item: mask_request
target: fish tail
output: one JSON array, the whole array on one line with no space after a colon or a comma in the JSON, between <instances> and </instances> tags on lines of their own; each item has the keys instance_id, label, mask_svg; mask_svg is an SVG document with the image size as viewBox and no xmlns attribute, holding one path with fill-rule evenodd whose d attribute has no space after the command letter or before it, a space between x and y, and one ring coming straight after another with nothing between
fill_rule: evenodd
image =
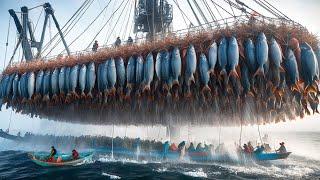
<instances>
[{"instance_id":1,"label":"fish tail","mask_svg":"<svg viewBox=\"0 0 320 180\"><path fill-rule=\"evenodd\" d=\"M86 97L88 99L92 99L93 97L92 93L93 92L89 91Z\"/></svg>"},{"instance_id":2,"label":"fish tail","mask_svg":"<svg viewBox=\"0 0 320 180\"><path fill-rule=\"evenodd\" d=\"M214 69L210 69L209 72L209 76L212 77L212 76L216 76Z\"/></svg>"},{"instance_id":3,"label":"fish tail","mask_svg":"<svg viewBox=\"0 0 320 180\"><path fill-rule=\"evenodd\" d=\"M264 77L265 76L263 67L259 67L257 71L255 73L253 77L260 76Z\"/></svg>"},{"instance_id":4,"label":"fish tail","mask_svg":"<svg viewBox=\"0 0 320 180\"><path fill-rule=\"evenodd\" d=\"M305 95L306 94L313 93L317 94L318 92L317 87L313 85L307 85L305 89L304 90Z\"/></svg>"},{"instance_id":5,"label":"fish tail","mask_svg":"<svg viewBox=\"0 0 320 180\"><path fill-rule=\"evenodd\" d=\"M116 92L116 88L114 87L112 87L109 91L109 95L111 96L115 96Z\"/></svg>"},{"instance_id":6,"label":"fish tail","mask_svg":"<svg viewBox=\"0 0 320 180\"><path fill-rule=\"evenodd\" d=\"M173 87L177 87L175 86L179 87L180 85L179 81L177 79L173 81L172 84Z\"/></svg>"},{"instance_id":7,"label":"fish tail","mask_svg":"<svg viewBox=\"0 0 320 180\"><path fill-rule=\"evenodd\" d=\"M50 100L49 95L45 95L42 100L45 102L48 102Z\"/></svg>"},{"instance_id":8,"label":"fish tail","mask_svg":"<svg viewBox=\"0 0 320 180\"><path fill-rule=\"evenodd\" d=\"M300 87L296 82L295 84L290 87L292 88L290 88L292 92L296 92L301 93L301 91Z\"/></svg>"},{"instance_id":9,"label":"fish tail","mask_svg":"<svg viewBox=\"0 0 320 180\"><path fill-rule=\"evenodd\" d=\"M150 89L150 84L146 84L148 85L145 85L143 89L143 93L145 93L150 92L151 88Z\"/></svg>"},{"instance_id":10,"label":"fish tail","mask_svg":"<svg viewBox=\"0 0 320 180\"><path fill-rule=\"evenodd\" d=\"M86 96L84 92L81 92L80 99L86 99L87 96ZM88 93L88 95L89 95L89 94Z\"/></svg>"},{"instance_id":11,"label":"fish tail","mask_svg":"<svg viewBox=\"0 0 320 180\"><path fill-rule=\"evenodd\" d=\"M203 94L209 92L210 94L211 90L210 87L207 85L205 85L202 89L201 91Z\"/></svg>"},{"instance_id":12,"label":"fish tail","mask_svg":"<svg viewBox=\"0 0 320 180\"><path fill-rule=\"evenodd\" d=\"M164 83L166 84L163 84L163 88L165 92L169 92L169 88L168 84Z\"/></svg>"},{"instance_id":13,"label":"fish tail","mask_svg":"<svg viewBox=\"0 0 320 180\"><path fill-rule=\"evenodd\" d=\"M238 79L240 79L238 74L236 70L234 69L230 71L229 76L230 77L234 77Z\"/></svg>"},{"instance_id":14,"label":"fish tail","mask_svg":"<svg viewBox=\"0 0 320 180\"><path fill-rule=\"evenodd\" d=\"M195 83L195 79L193 73L189 79L189 84Z\"/></svg>"},{"instance_id":15,"label":"fish tail","mask_svg":"<svg viewBox=\"0 0 320 180\"><path fill-rule=\"evenodd\" d=\"M222 77L226 75L227 75L227 73L225 69L222 69L220 72L219 76Z\"/></svg>"},{"instance_id":16,"label":"fish tail","mask_svg":"<svg viewBox=\"0 0 320 180\"><path fill-rule=\"evenodd\" d=\"M284 68L283 68L280 64L279 69L281 73L285 73L286 72Z\"/></svg>"}]
</instances>

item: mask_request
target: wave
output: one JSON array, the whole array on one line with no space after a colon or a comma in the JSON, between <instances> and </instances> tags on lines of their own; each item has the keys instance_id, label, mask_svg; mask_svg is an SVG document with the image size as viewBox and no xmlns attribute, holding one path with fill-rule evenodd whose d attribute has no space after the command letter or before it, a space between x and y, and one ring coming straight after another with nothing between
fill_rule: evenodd
<instances>
[{"instance_id":1,"label":"wave","mask_svg":"<svg viewBox=\"0 0 320 180\"><path fill-rule=\"evenodd\" d=\"M105 174L103 171L102 176L107 176L111 179L121 179L121 177L119 176L114 175L106 173Z\"/></svg>"}]
</instances>

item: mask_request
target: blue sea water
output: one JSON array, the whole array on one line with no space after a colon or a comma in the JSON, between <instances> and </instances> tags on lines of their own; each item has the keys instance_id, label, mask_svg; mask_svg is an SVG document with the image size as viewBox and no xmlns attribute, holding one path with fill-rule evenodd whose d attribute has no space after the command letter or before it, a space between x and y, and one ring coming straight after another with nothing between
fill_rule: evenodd
<instances>
[{"instance_id":1,"label":"blue sea water","mask_svg":"<svg viewBox=\"0 0 320 180\"><path fill-rule=\"evenodd\" d=\"M25 151L22 150L24 146L20 144L15 144L8 141L2 141L0 149L0 179L318 179L320 176L320 160L311 156L313 152L312 148L319 148L319 142L320 133L295 133L296 144L305 144L305 149L308 155L304 155L301 150L293 153L288 159L266 162L255 162L241 163L236 161L220 163L218 162L202 164L188 161L174 162L151 160L143 160L116 158L116 159L111 158L109 154L99 153L95 153L92 159L80 165L69 167L61 167L49 168L41 167L33 163L28 157L28 153L33 149L27 146Z\"/></svg>"}]
</instances>

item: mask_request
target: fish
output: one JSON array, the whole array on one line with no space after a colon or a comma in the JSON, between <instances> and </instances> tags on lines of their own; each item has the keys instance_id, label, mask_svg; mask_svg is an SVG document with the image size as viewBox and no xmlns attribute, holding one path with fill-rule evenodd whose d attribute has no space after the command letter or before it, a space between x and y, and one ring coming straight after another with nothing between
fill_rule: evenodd
<instances>
[{"instance_id":1,"label":"fish","mask_svg":"<svg viewBox=\"0 0 320 180\"><path fill-rule=\"evenodd\" d=\"M282 57L283 57L281 48L280 46L274 38L272 36L271 41L269 49L269 53L270 61L274 66L278 68L282 71L284 71L284 70L281 65L282 61Z\"/></svg>"},{"instance_id":2,"label":"fish","mask_svg":"<svg viewBox=\"0 0 320 180\"><path fill-rule=\"evenodd\" d=\"M257 63L255 55L255 46L253 42L249 37L247 40L246 38L245 45L245 55L247 66L250 72L250 73L254 74L252 73L256 72L257 68Z\"/></svg>"},{"instance_id":3,"label":"fish","mask_svg":"<svg viewBox=\"0 0 320 180\"><path fill-rule=\"evenodd\" d=\"M289 47L290 48L291 48L294 53L294 54L296 58L297 63L300 77L302 77L301 64L301 51L299 41L295 38L294 37L290 39L288 43Z\"/></svg>"},{"instance_id":4,"label":"fish","mask_svg":"<svg viewBox=\"0 0 320 180\"><path fill-rule=\"evenodd\" d=\"M223 38L220 42L218 49L218 62L221 70L219 75L220 77L222 76L226 76L227 74L226 68L228 61L227 62L228 56L227 54L228 44L227 40L224 36Z\"/></svg>"},{"instance_id":5,"label":"fish","mask_svg":"<svg viewBox=\"0 0 320 180\"><path fill-rule=\"evenodd\" d=\"M214 76L215 75L214 72L215 67L217 62L218 54L218 50L217 43L215 41L210 45L208 53L208 60L209 70L209 74L210 76Z\"/></svg>"},{"instance_id":6,"label":"fish","mask_svg":"<svg viewBox=\"0 0 320 180\"><path fill-rule=\"evenodd\" d=\"M317 92L313 84L316 76L316 57L311 47L308 43L305 42L300 45L301 51L301 65L302 77L304 81L305 85L305 90L309 91L309 88L313 89Z\"/></svg>"},{"instance_id":7,"label":"fish","mask_svg":"<svg viewBox=\"0 0 320 180\"><path fill-rule=\"evenodd\" d=\"M92 95L92 91L95 85L96 79L95 65L94 62L90 62L87 66L86 73L86 84L85 88L86 86L87 96L88 98L92 98L93 97Z\"/></svg>"},{"instance_id":8,"label":"fish","mask_svg":"<svg viewBox=\"0 0 320 180\"><path fill-rule=\"evenodd\" d=\"M49 95L50 91L50 86L51 76L51 72L50 70L46 70L44 74L43 81L42 94L43 92L42 96L43 94L43 101L49 101L50 99ZM22 80L23 76L22 76L20 80Z\"/></svg>"},{"instance_id":9,"label":"fish","mask_svg":"<svg viewBox=\"0 0 320 180\"><path fill-rule=\"evenodd\" d=\"M122 92L124 87L125 87L126 79L126 71L123 58L119 57L115 59L116 70L117 78L117 85L120 91L120 94L124 93Z\"/></svg>"},{"instance_id":10,"label":"fish","mask_svg":"<svg viewBox=\"0 0 320 180\"><path fill-rule=\"evenodd\" d=\"M43 89L43 84L44 72L45 71L41 70L37 72L36 81L35 89L35 93L36 95L40 95L42 93Z\"/></svg>"},{"instance_id":11,"label":"fish","mask_svg":"<svg viewBox=\"0 0 320 180\"><path fill-rule=\"evenodd\" d=\"M127 90L126 99L130 99L131 90L132 90L135 83L136 64L136 59L132 56L131 56L128 61L127 68L126 68L127 84Z\"/></svg>"},{"instance_id":12,"label":"fish","mask_svg":"<svg viewBox=\"0 0 320 180\"><path fill-rule=\"evenodd\" d=\"M69 98L73 97L74 98L79 98L76 92L76 89L78 85L79 73L79 65L75 65L71 68L70 73L70 82L69 80L70 84L70 90L68 96L69 94ZM66 99L67 102L69 102L69 99Z\"/></svg>"},{"instance_id":13,"label":"fish","mask_svg":"<svg viewBox=\"0 0 320 180\"><path fill-rule=\"evenodd\" d=\"M108 59L107 64L107 76L108 86L109 94L114 95L115 95L116 89L115 90L116 79L117 81L116 67L115 62L113 58L109 58L111 59Z\"/></svg>"},{"instance_id":14,"label":"fish","mask_svg":"<svg viewBox=\"0 0 320 180\"><path fill-rule=\"evenodd\" d=\"M150 52L147 56L143 66L144 70L143 68L144 75L143 73L144 78L143 83L144 85L143 92L147 91L149 92L151 90L150 85L153 79L154 75L154 65L153 54Z\"/></svg>"},{"instance_id":15,"label":"fish","mask_svg":"<svg viewBox=\"0 0 320 180\"><path fill-rule=\"evenodd\" d=\"M228 45L227 55L227 59L228 65L230 69L229 76L232 76L238 79L239 79L239 76L236 70L237 65L238 67L239 59L239 49L238 45L237 40L233 35L229 40Z\"/></svg>"},{"instance_id":16,"label":"fish","mask_svg":"<svg viewBox=\"0 0 320 180\"><path fill-rule=\"evenodd\" d=\"M161 53L161 58L160 56L161 64L161 80L164 84L163 83L163 88L167 93L169 90L170 73L171 70L170 69L170 54L169 54L168 50L162 50Z\"/></svg>"},{"instance_id":17,"label":"fish","mask_svg":"<svg viewBox=\"0 0 320 180\"><path fill-rule=\"evenodd\" d=\"M242 61L240 64L241 68L241 79L240 79L242 87L243 87L243 92L242 92L244 96L247 95L251 95L252 97L254 96L250 90L251 90L251 86L249 78L250 78L249 73L250 70L249 69L247 63Z\"/></svg>"},{"instance_id":18,"label":"fish","mask_svg":"<svg viewBox=\"0 0 320 180\"><path fill-rule=\"evenodd\" d=\"M159 81L161 81L161 51L160 51L157 53L155 66L156 76Z\"/></svg>"},{"instance_id":19,"label":"fish","mask_svg":"<svg viewBox=\"0 0 320 180\"><path fill-rule=\"evenodd\" d=\"M23 100L24 102L27 98L28 100L28 83L27 85L28 81L28 73L23 73L22 77L23 75L23 77L21 81L21 85L20 83L21 86L20 86L23 98Z\"/></svg>"},{"instance_id":20,"label":"fish","mask_svg":"<svg viewBox=\"0 0 320 180\"><path fill-rule=\"evenodd\" d=\"M66 90L65 85L65 72L66 68L65 67L61 67L59 73L58 81L59 89L60 94L63 95L65 94L65 88Z\"/></svg>"},{"instance_id":21,"label":"fish","mask_svg":"<svg viewBox=\"0 0 320 180\"><path fill-rule=\"evenodd\" d=\"M186 83L189 88L192 82L194 83L195 81L194 74L196 70L197 64L197 59L195 50L193 45L191 43L188 47L186 54L186 62L185 77Z\"/></svg>"},{"instance_id":22,"label":"fish","mask_svg":"<svg viewBox=\"0 0 320 180\"><path fill-rule=\"evenodd\" d=\"M6 85L6 97L9 98L10 98L10 97L12 93L12 85L14 78L15 74L13 73L14 74L10 74L9 77L8 81Z\"/></svg>"},{"instance_id":23,"label":"fish","mask_svg":"<svg viewBox=\"0 0 320 180\"><path fill-rule=\"evenodd\" d=\"M262 32L260 32L257 38L256 43L256 49L255 47L256 53L256 59L258 66L258 68L254 75L254 77L259 75L264 77L265 76L265 72L264 65L267 63L268 59L268 46L266 37L264 33Z\"/></svg>"},{"instance_id":24,"label":"fish","mask_svg":"<svg viewBox=\"0 0 320 180\"><path fill-rule=\"evenodd\" d=\"M105 61L101 63L98 66L98 75L97 79L98 85L98 89L100 93L104 93L107 94L108 83L107 74L107 61Z\"/></svg>"},{"instance_id":25,"label":"fish","mask_svg":"<svg viewBox=\"0 0 320 180\"><path fill-rule=\"evenodd\" d=\"M19 74L17 73L14 74L14 79L12 85L12 91L13 97L12 95L12 100L15 100L18 96L18 92L19 78Z\"/></svg>"},{"instance_id":26,"label":"fish","mask_svg":"<svg viewBox=\"0 0 320 180\"><path fill-rule=\"evenodd\" d=\"M35 88L35 76L34 72L29 72L27 76L28 77L27 81L28 85L27 87L28 93L28 98L30 101L33 96Z\"/></svg>"},{"instance_id":27,"label":"fish","mask_svg":"<svg viewBox=\"0 0 320 180\"><path fill-rule=\"evenodd\" d=\"M56 68L52 71L51 76L51 88L52 100L53 98L56 102L57 100L57 95L59 91L58 82L59 74L59 70L60 69Z\"/></svg>"},{"instance_id":28,"label":"fish","mask_svg":"<svg viewBox=\"0 0 320 180\"><path fill-rule=\"evenodd\" d=\"M301 91L299 87L298 80L299 82L299 74L298 67L294 53L291 49L287 49L284 63L284 67L286 72L286 82L289 88L290 87L292 92L293 91L299 92Z\"/></svg>"},{"instance_id":29,"label":"fish","mask_svg":"<svg viewBox=\"0 0 320 180\"><path fill-rule=\"evenodd\" d=\"M317 60L318 68L316 69L317 71L318 76L318 80L320 80L319 77L320 79L319 75L320 67L320 44L318 44L317 47L316 51L315 49L315 53Z\"/></svg>"},{"instance_id":30,"label":"fish","mask_svg":"<svg viewBox=\"0 0 320 180\"><path fill-rule=\"evenodd\" d=\"M181 76L181 72L182 62L181 60L180 51L178 47L174 47L171 54L171 59L170 64L171 70L172 82L172 86L179 86L179 77Z\"/></svg>"},{"instance_id":31,"label":"fish","mask_svg":"<svg viewBox=\"0 0 320 180\"><path fill-rule=\"evenodd\" d=\"M7 85L9 80L9 75L4 75L2 79L1 86L1 93L3 98L5 98L6 97L7 99L6 93L7 89Z\"/></svg>"},{"instance_id":32,"label":"fish","mask_svg":"<svg viewBox=\"0 0 320 180\"><path fill-rule=\"evenodd\" d=\"M211 91L210 86L209 88L208 84L210 77L209 64L207 59L205 55L205 54L202 53L200 56L199 68L200 76L201 81L203 85L203 87L201 91L202 93L209 92Z\"/></svg>"},{"instance_id":33,"label":"fish","mask_svg":"<svg viewBox=\"0 0 320 180\"><path fill-rule=\"evenodd\" d=\"M79 84L80 94L81 92L80 97L84 99L86 96L84 90L85 92L86 85L87 79L86 81L87 73L87 66L84 64L82 64L79 72Z\"/></svg>"},{"instance_id":34,"label":"fish","mask_svg":"<svg viewBox=\"0 0 320 180\"><path fill-rule=\"evenodd\" d=\"M65 93L68 94L70 90L70 74L71 68L70 67L66 67L65 70L65 79L64 77L65 81L65 86L64 84L65 89Z\"/></svg>"},{"instance_id":35,"label":"fish","mask_svg":"<svg viewBox=\"0 0 320 180\"><path fill-rule=\"evenodd\" d=\"M143 61L143 57L140 55L139 55L136 60L136 79L135 81L137 85L140 85L143 81L144 76L142 75L144 75L143 68L144 70L143 66L144 62Z\"/></svg>"}]
</instances>

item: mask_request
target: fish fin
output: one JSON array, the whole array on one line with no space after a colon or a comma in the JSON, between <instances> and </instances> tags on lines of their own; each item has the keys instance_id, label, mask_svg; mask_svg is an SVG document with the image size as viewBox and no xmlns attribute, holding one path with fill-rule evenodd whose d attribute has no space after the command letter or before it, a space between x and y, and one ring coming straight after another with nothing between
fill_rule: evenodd
<instances>
[{"instance_id":1,"label":"fish fin","mask_svg":"<svg viewBox=\"0 0 320 180\"><path fill-rule=\"evenodd\" d=\"M91 99L93 98L92 92L90 91L86 94L88 95L84 98Z\"/></svg>"},{"instance_id":2,"label":"fish fin","mask_svg":"<svg viewBox=\"0 0 320 180\"><path fill-rule=\"evenodd\" d=\"M252 91L248 91L247 94L252 97L255 97L254 93Z\"/></svg>"},{"instance_id":3,"label":"fish fin","mask_svg":"<svg viewBox=\"0 0 320 180\"><path fill-rule=\"evenodd\" d=\"M222 76L227 75L227 73L225 69L222 69L220 72L219 76L222 77Z\"/></svg>"},{"instance_id":4,"label":"fish fin","mask_svg":"<svg viewBox=\"0 0 320 180\"><path fill-rule=\"evenodd\" d=\"M111 96L115 96L116 94L116 89L117 88L113 87L109 90L108 94Z\"/></svg>"},{"instance_id":5,"label":"fish fin","mask_svg":"<svg viewBox=\"0 0 320 180\"><path fill-rule=\"evenodd\" d=\"M81 92L80 99L86 99L86 96L84 92ZM89 95L89 94L88 93L88 95Z\"/></svg>"},{"instance_id":6,"label":"fish fin","mask_svg":"<svg viewBox=\"0 0 320 180\"><path fill-rule=\"evenodd\" d=\"M281 73L285 73L286 72L284 68L280 65L279 69Z\"/></svg>"},{"instance_id":7,"label":"fish fin","mask_svg":"<svg viewBox=\"0 0 320 180\"><path fill-rule=\"evenodd\" d=\"M292 88L290 88L292 92L296 92L301 93L301 91L300 87L298 83L295 83L295 84L290 87Z\"/></svg>"},{"instance_id":8,"label":"fish fin","mask_svg":"<svg viewBox=\"0 0 320 180\"><path fill-rule=\"evenodd\" d=\"M207 85L206 85L202 88L201 92L204 94L208 92L210 93L211 91L210 87Z\"/></svg>"},{"instance_id":9,"label":"fish fin","mask_svg":"<svg viewBox=\"0 0 320 180\"><path fill-rule=\"evenodd\" d=\"M306 85L308 86L304 89L304 93L306 94L313 93L317 94L318 91L316 87L312 85Z\"/></svg>"},{"instance_id":10,"label":"fish fin","mask_svg":"<svg viewBox=\"0 0 320 180\"><path fill-rule=\"evenodd\" d=\"M240 78L236 70L234 69L230 71L229 76L230 77L235 77L236 79L240 79Z\"/></svg>"},{"instance_id":11,"label":"fish fin","mask_svg":"<svg viewBox=\"0 0 320 180\"><path fill-rule=\"evenodd\" d=\"M45 102L48 102L50 100L49 95L45 95L43 98L44 103Z\"/></svg>"},{"instance_id":12,"label":"fish fin","mask_svg":"<svg viewBox=\"0 0 320 180\"><path fill-rule=\"evenodd\" d=\"M150 92L151 88L150 89L150 84L146 85L145 85L143 89L143 93Z\"/></svg>"},{"instance_id":13,"label":"fish fin","mask_svg":"<svg viewBox=\"0 0 320 180\"><path fill-rule=\"evenodd\" d=\"M253 77L260 76L266 77L265 76L263 67L259 67L257 71L255 73Z\"/></svg>"}]
</instances>

